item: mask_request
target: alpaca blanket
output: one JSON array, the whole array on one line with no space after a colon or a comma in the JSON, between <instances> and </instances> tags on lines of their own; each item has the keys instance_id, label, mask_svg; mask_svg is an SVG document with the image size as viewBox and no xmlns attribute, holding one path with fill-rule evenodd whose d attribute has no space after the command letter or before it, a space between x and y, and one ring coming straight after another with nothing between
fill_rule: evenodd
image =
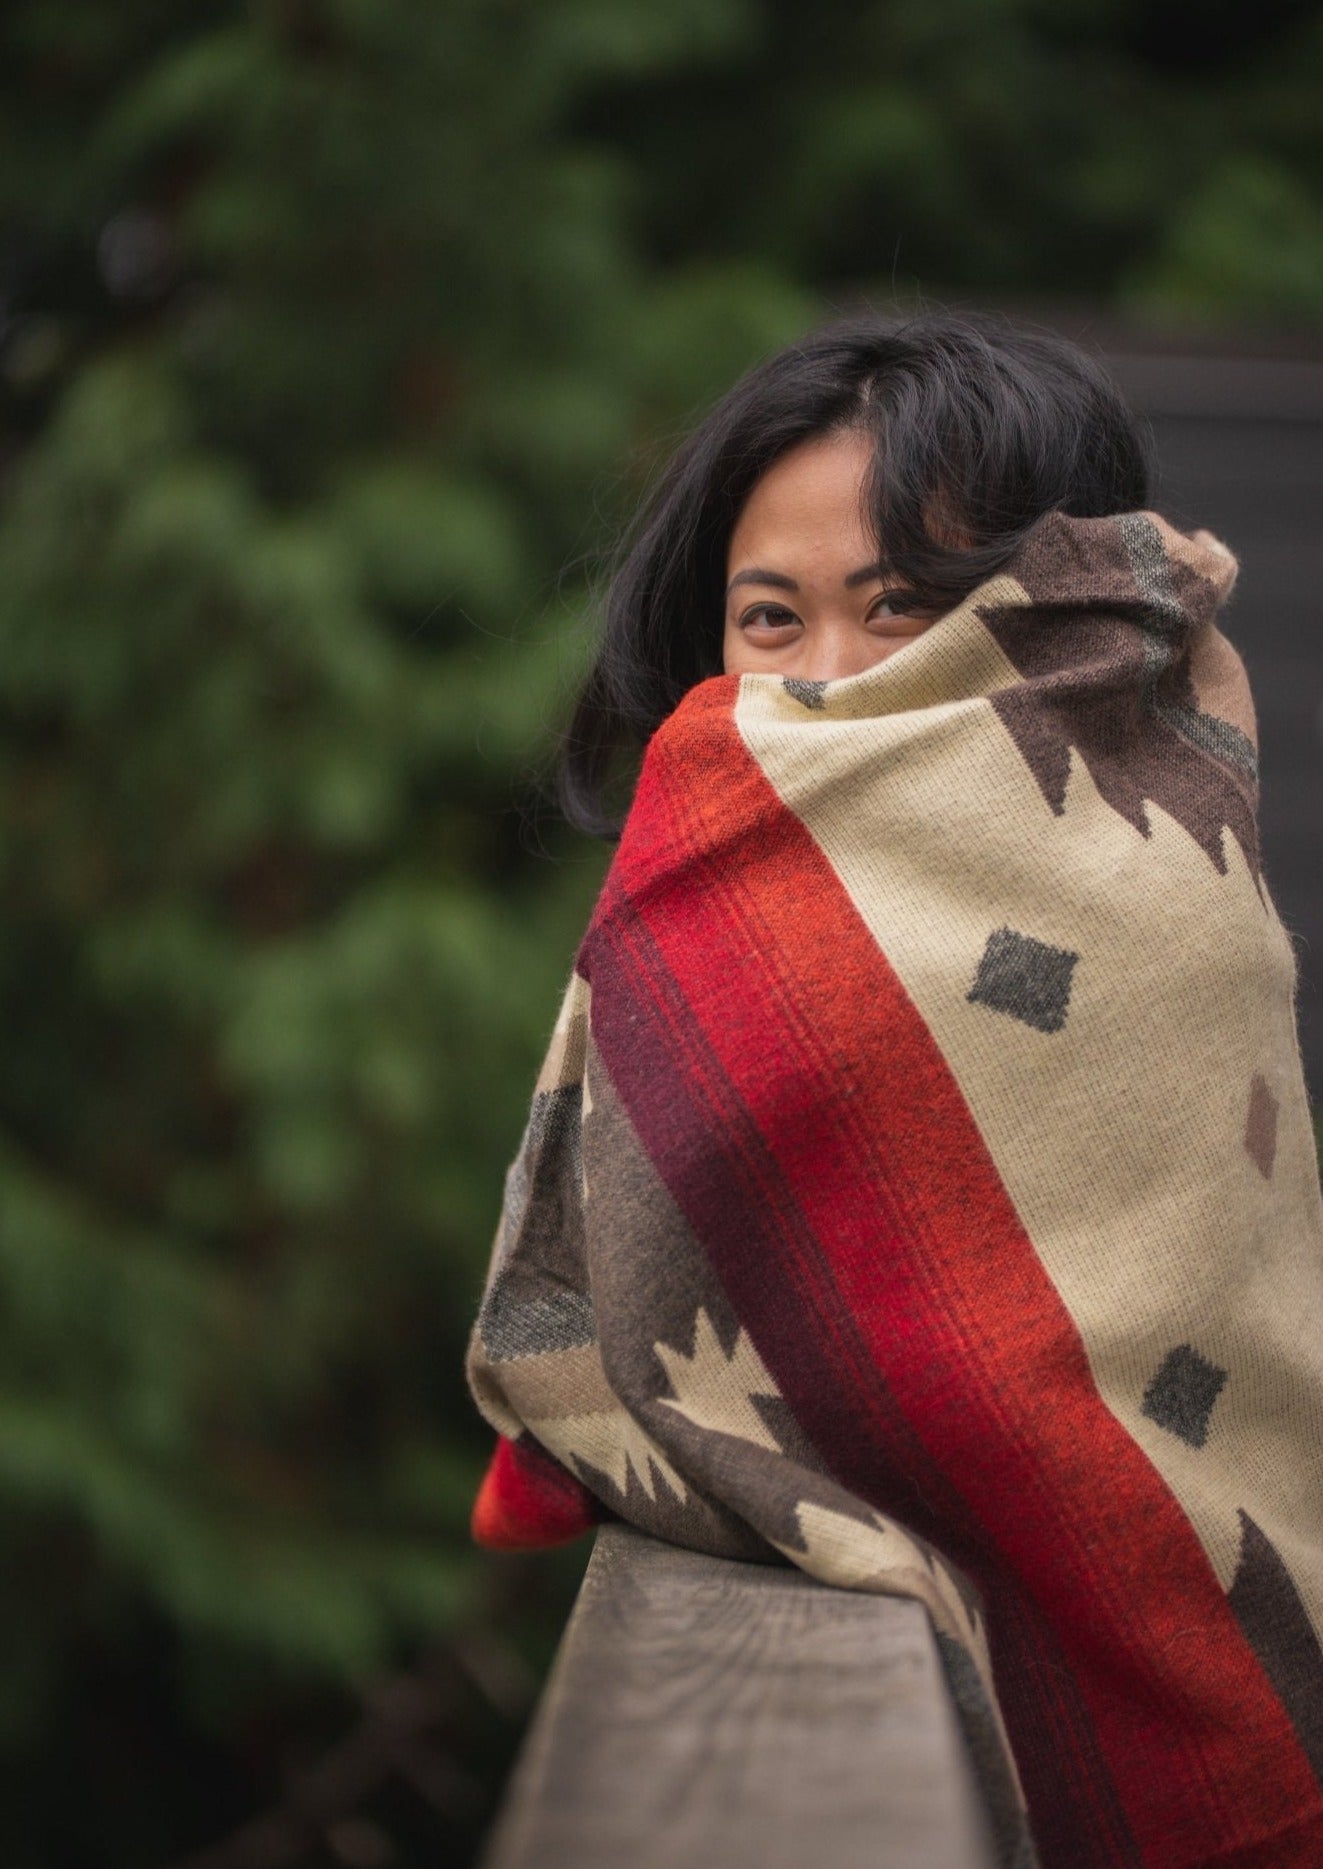
<instances>
[{"instance_id":1,"label":"alpaca blanket","mask_svg":"<svg viewBox=\"0 0 1323 1869\"><path fill-rule=\"evenodd\" d=\"M841 682L722 676L697 686L653 737L624 834L580 952L515 1165L468 1367L475 1400L501 1437L474 1513L475 1535L494 1546L555 1543L610 1515L713 1555L796 1564L831 1586L911 1596L926 1604L988 1798L1003 1863L1283 1869L1323 1864L1323 1215L1294 1025L1293 956L1259 871L1253 712L1240 660L1213 623L1236 566L1216 540L1134 514L1042 521L1010 566L891 659Z\"/></svg>"}]
</instances>

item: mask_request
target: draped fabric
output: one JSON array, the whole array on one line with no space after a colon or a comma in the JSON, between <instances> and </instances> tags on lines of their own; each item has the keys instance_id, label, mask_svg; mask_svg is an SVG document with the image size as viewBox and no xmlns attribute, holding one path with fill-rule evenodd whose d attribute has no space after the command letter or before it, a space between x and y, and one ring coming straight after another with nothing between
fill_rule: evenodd
<instances>
[{"instance_id":1,"label":"draped fabric","mask_svg":"<svg viewBox=\"0 0 1323 1869\"><path fill-rule=\"evenodd\" d=\"M1042 521L1012 564L911 644L866 673L833 683L723 676L697 686L653 737L620 845L578 956L515 1166L468 1363L473 1396L500 1438L473 1517L478 1539L496 1546L555 1543L609 1516L714 1555L793 1563L830 1585L914 1597L926 1604L993 1816L1001 1862L1067 1868L1318 1865L1323 1850L1323 1213L1293 1017L1294 960L1259 869L1254 715L1241 662L1214 622L1236 564L1210 534L1182 535L1154 514Z\"/></svg>"}]
</instances>

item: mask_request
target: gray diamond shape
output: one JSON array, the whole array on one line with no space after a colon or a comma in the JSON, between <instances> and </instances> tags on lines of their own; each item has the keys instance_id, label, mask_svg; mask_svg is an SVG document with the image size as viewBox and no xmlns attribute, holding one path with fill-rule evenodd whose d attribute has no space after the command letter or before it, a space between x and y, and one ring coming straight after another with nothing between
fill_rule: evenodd
<instances>
[{"instance_id":1,"label":"gray diamond shape","mask_svg":"<svg viewBox=\"0 0 1323 1869\"><path fill-rule=\"evenodd\" d=\"M1182 1344L1168 1353L1144 1393L1142 1414L1197 1449L1205 1445L1212 1409L1227 1379L1227 1372L1217 1367L1188 1344Z\"/></svg>"},{"instance_id":2,"label":"gray diamond shape","mask_svg":"<svg viewBox=\"0 0 1323 1869\"><path fill-rule=\"evenodd\" d=\"M989 936L968 1000L1013 1017L1048 1034L1060 1030L1066 1021L1074 969L1080 956L1005 927L1000 927Z\"/></svg>"},{"instance_id":3,"label":"gray diamond shape","mask_svg":"<svg viewBox=\"0 0 1323 1869\"><path fill-rule=\"evenodd\" d=\"M825 694L827 685L826 681L783 677L784 691L812 712L825 708Z\"/></svg>"}]
</instances>

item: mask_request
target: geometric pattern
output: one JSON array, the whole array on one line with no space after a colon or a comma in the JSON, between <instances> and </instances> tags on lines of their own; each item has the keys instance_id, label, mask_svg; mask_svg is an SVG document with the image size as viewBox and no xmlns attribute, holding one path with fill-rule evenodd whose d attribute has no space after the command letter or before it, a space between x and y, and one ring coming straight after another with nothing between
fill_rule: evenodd
<instances>
[{"instance_id":1,"label":"geometric pattern","mask_svg":"<svg viewBox=\"0 0 1323 1869\"><path fill-rule=\"evenodd\" d=\"M1001 926L988 938L968 1000L1014 1017L1043 1032L1057 1032L1065 1023L1073 972L1080 956Z\"/></svg>"},{"instance_id":2,"label":"geometric pattern","mask_svg":"<svg viewBox=\"0 0 1323 1869\"><path fill-rule=\"evenodd\" d=\"M1143 1398L1142 1413L1162 1428L1176 1435L1193 1447L1202 1449L1207 1439L1209 1419L1214 1405L1227 1379L1227 1373L1206 1359L1190 1346L1183 1343L1168 1353L1148 1387Z\"/></svg>"},{"instance_id":3,"label":"geometric pattern","mask_svg":"<svg viewBox=\"0 0 1323 1869\"><path fill-rule=\"evenodd\" d=\"M1225 835L1231 833L1256 881L1259 871L1254 748L1244 733L1205 706L1194 678L1194 648L1232 577L1232 561L1225 551L1190 551L1188 542L1176 543L1150 515L1080 522L1052 515L1036 529L1036 543L1021 559L1014 574L1026 601L992 602L978 613L1020 677L990 695L995 710L1057 817L1065 812L1073 762L1082 760L1100 797L1145 839L1151 837L1150 803L1181 825L1207 855L1218 874L1226 874ZM1077 582L1062 574L1070 554L1089 555L1088 572Z\"/></svg>"},{"instance_id":4,"label":"geometric pattern","mask_svg":"<svg viewBox=\"0 0 1323 1869\"><path fill-rule=\"evenodd\" d=\"M747 1332L739 1330L731 1354L726 1356L706 1309L700 1308L696 1316L693 1351L687 1355L658 1340L653 1349L666 1371L674 1396L658 1398L662 1405L685 1417L693 1425L736 1437L779 1453L781 1446L754 1404L757 1396L779 1397L777 1386L761 1362Z\"/></svg>"},{"instance_id":5,"label":"geometric pattern","mask_svg":"<svg viewBox=\"0 0 1323 1869\"><path fill-rule=\"evenodd\" d=\"M1227 1600L1287 1710L1316 1774L1323 1780L1323 1651L1286 1565L1268 1537L1243 1508L1239 1512L1242 1535L1239 1565Z\"/></svg>"},{"instance_id":6,"label":"geometric pattern","mask_svg":"<svg viewBox=\"0 0 1323 1869\"><path fill-rule=\"evenodd\" d=\"M585 1474L592 1470L604 1476L621 1496L628 1496L630 1478L635 1476L647 1498L656 1499L658 1476L678 1499L684 1500L687 1490L683 1480L634 1416L622 1406L579 1415L558 1417L539 1424L539 1432L561 1459Z\"/></svg>"},{"instance_id":7,"label":"geometric pattern","mask_svg":"<svg viewBox=\"0 0 1323 1869\"><path fill-rule=\"evenodd\" d=\"M572 1291L518 1292L498 1273L480 1310L479 1327L482 1341L492 1359L497 1362L558 1352L591 1343L596 1335L592 1296Z\"/></svg>"},{"instance_id":8,"label":"geometric pattern","mask_svg":"<svg viewBox=\"0 0 1323 1869\"><path fill-rule=\"evenodd\" d=\"M821 680L809 680L790 677L784 677L783 682L784 691L806 708L812 711L822 710L825 705L825 694L827 683Z\"/></svg>"},{"instance_id":9,"label":"geometric pattern","mask_svg":"<svg viewBox=\"0 0 1323 1869\"><path fill-rule=\"evenodd\" d=\"M1155 704L1154 711L1160 720L1171 726L1195 746L1228 764L1239 768L1251 780L1257 780L1259 765L1256 749L1246 735L1232 724L1189 707Z\"/></svg>"}]
</instances>

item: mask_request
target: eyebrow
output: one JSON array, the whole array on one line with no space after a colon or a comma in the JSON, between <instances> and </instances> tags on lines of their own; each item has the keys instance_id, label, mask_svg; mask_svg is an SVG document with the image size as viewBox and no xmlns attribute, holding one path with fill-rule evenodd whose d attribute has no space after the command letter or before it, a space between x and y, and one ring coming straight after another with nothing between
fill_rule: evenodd
<instances>
[{"instance_id":1,"label":"eyebrow","mask_svg":"<svg viewBox=\"0 0 1323 1869\"><path fill-rule=\"evenodd\" d=\"M754 584L795 592L799 590L799 584L787 575L761 567L751 567L737 573L730 581L726 590L727 597L738 586ZM886 577L889 567L881 560L851 571L844 579L845 588L851 589L872 580Z\"/></svg>"}]
</instances>

